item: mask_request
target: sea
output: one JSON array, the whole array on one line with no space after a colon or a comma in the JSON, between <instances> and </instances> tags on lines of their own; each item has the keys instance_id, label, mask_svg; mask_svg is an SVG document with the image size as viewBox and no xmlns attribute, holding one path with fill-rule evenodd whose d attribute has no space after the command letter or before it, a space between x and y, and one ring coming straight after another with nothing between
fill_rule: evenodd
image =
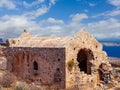
<instances>
[{"instance_id":1,"label":"sea","mask_svg":"<svg viewBox=\"0 0 120 90\"><path fill-rule=\"evenodd\" d=\"M103 46L103 50L106 51L108 56L111 57L115 57L120 58L120 46Z\"/></svg>"},{"instance_id":2,"label":"sea","mask_svg":"<svg viewBox=\"0 0 120 90\"><path fill-rule=\"evenodd\" d=\"M119 40L105 41L98 41L101 43L113 43L112 47L111 45L110 47L109 45L107 46L108 45L104 46L103 44L103 50L106 51L108 56L111 57L115 57L120 58L120 42L120 38ZM114 44L118 44L119 44L118 46L114 45Z\"/></svg>"}]
</instances>

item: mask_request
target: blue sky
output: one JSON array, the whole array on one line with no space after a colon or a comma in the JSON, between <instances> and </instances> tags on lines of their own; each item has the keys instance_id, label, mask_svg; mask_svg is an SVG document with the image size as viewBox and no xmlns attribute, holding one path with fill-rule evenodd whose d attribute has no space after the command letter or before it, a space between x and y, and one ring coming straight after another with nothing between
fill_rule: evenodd
<instances>
[{"instance_id":1,"label":"blue sky","mask_svg":"<svg viewBox=\"0 0 120 90\"><path fill-rule=\"evenodd\" d=\"M25 29L29 30L32 35L37 36L72 36L82 29L84 29L91 33L91 34L99 40L120 40L120 0L0 0L0 37L5 38L14 37L18 37L23 31Z\"/></svg>"}]
</instances>

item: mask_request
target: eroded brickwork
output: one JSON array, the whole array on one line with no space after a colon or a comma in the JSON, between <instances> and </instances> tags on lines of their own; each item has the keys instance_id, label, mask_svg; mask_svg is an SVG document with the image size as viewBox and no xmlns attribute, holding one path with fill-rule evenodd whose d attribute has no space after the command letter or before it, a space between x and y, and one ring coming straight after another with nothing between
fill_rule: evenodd
<instances>
[{"instance_id":1,"label":"eroded brickwork","mask_svg":"<svg viewBox=\"0 0 120 90\"><path fill-rule=\"evenodd\" d=\"M101 88L101 80L100 78L101 74L99 73L100 65L104 63L108 66L107 72L108 71L109 73L112 69L110 64L109 64L107 55L102 49L102 45L94 38L87 32L83 30L79 32L73 37L32 37L29 32L25 30L21 35L20 37L12 39L8 39L8 43L7 56L8 62L7 66L8 70L14 73L15 75L25 79L26 78L30 80L32 81L30 82L38 82L44 85L51 86L54 90L57 87L58 90L60 89L73 90L99 90L96 88Z\"/></svg>"},{"instance_id":2,"label":"eroded brickwork","mask_svg":"<svg viewBox=\"0 0 120 90\"><path fill-rule=\"evenodd\" d=\"M77 88L74 90L90 90L88 89L92 90L96 90L96 85L100 83L100 80L99 67L102 63L106 63L109 67L108 71L110 71L112 69L110 64L109 64L107 55L102 49L102 45L94 38L87 32L83 30L84 31L81 31L70 40L66 47L66 65L70 60L74 60L74 61L76 64L71 71L69 70L67 66L66 67L66 88L68 88L68 90L72 90L73 88ZM83 89L82 87L83 85ZM78 79L80 80L77 80ZM94 84L91 84L92 83ZM78 88L79 86L79 89Z\"/></svg>"},{"instance_id":3,"label":"eroded brickwork","mask_svg":"<svg viewBox=\"0 0 120 90\"><path fill-rule=\"evenodd\" d=\"M16 47L10 48L10 47L6 50L8 50L7 54L8 60L8 65L7 63L8 69L9 71L13 72L16 76L33 81L34 82L39 82L43 85L47 85L52 86L57 85L58 88L65 88L65 49L63 48L32 48Z\"/></svg>"}]
</instances>

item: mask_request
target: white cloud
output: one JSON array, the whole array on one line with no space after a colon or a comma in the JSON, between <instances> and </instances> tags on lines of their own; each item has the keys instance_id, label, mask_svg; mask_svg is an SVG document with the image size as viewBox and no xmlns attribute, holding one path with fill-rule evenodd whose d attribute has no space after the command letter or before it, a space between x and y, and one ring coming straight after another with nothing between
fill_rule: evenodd
<instances>
[{"instance_id":1,"label":"white cloud","mask_svg":"<svg viewBox=\"0 0 120 90\"><path fill-rule=\"evenodd\" d=\"M26 8L28 4L28 7L32 8L34 5L41 4L36 10L28 11L27 11L20 15L6 15L2 17L0 17L0 28L1 26L0 30L1 34L0 32L0 36L6 38L11 37L15 37L19 35L17 34L20 34L24 29L28 29L31 33L32 32L33 35L39 35L37 34L42 35L40 34L44 35L57 34L56 32L55 34L55 31L59 32L61 28L60 24L64 24L65 23L61 20L57 20L53 18L48 18L47 20L43 20L43 21L51 24L51 26L47 26L47 24L45 28L44 26L46 25L42 24L41 25L42 21L38 22L37 22L33 20L42 15L43 15L49 11L49 10L52 6L53 5L55 4L56 0L51 0L47 3L49 4L44 3L45 0L37 0L36 2L35 1L31 3L26 3L24 1L24 5L26 4ZM37 2L39 2L39 3L35 3ZM2 5L1 2L0 5ZM42 32L40 33L37 32ZM1 0L3 1L5 0ZM43 3L45 4L42 4Z\"/></svg>"},{"instance_id":2,"label":"white cloud","mask_svg":"<svg viewBox=\"0 0 120 90\"><path fill-rule=\"evenodd\" d=\"M108 17L108 16L113 17L120 15L120 0L108 0L108 3L116 7L115 9L109 11L109 10L102 13L100 13L94 16L91 17L96 18L97 18L101 16Z\"/></svg>"},{"instance_id":3,"label":"white cloud","mask_svg":"<svg viewBox=\"0 0 120 90\"><path fill-rule=\"evenodd\" d=\"M46 0L37 0L35 1L31 2L33 3L28 3L25 1L23 1L23 5L26 7L31 7L42 3Z\"/></svg>"},{"instance_id":4,"label":"white cloud","mask_svg":"<svg viewBox=\"0 0 120 90\"><path fill-rule=\"evenodd\" d=\"M8 9L16 9L16 6L12 0L0 0L0 7L6 7Z\"/></svg>"},{"instance_id":5,"label":"white cloud","mask_svg":"<svg viewBox=\"0 0 120 90\"><path fill-rule=\"evenodd\" d=\"M93 24L94 29L96 26L96 29L99 28L103 30L108 30L115 29L116 30L117 28L117 31L119 27L120 28L119 22L120 23L117 19L113 18L109 18L111 19L104 20L98 21L100 22L90 23Z\"/></svg>"},{"instance_id":6,"label":"white cloud","mask_svg":"<svg viewBox=\"0 0 120 90\"><path fill-rule=\"evenodd\" d=\"M43 15L49 11L49 7L45 6L43 6L35 10L30 12L27 12L23 15L30 18L33 19L42 15Z\"/></svg>"},{"instance_id":7,"label":"white cloud","mask_svg":"<svg viewBox=\"0 0 120 90\"><path fill-rule=\"evenodd\" d=\"M110 11L108 11L95 15L91 17L93 18L97 18L101 17L101 16L109 18L108 17L110 18L111 17L119 16L120 14L120 9L118 8Z\"/></svg>"},{"instance_id":8,"label":"white cloud","mask_svg":"<svg viewBox=\"0 0 120 90\"><path fill-rule=\"evenodd\" d=\"M49 18L46 20L44 20L40 21L39 23L34 22L36 21L31 20L24 16L11 16L5 15L5 16L1 18L0 23L0 28L1 26L0 31L0 33L1 31L0 36L6 38L10 37L8 38L13 37L18 37L20 34L24 29L28 29L34 36L45 36L43 35L47 36L50 35L48 36L53 36L57 35L58 36L64 34L62 33L61 32L62 28L63 29L62 25L64 25L64 22L61 20L57 20L53 18ZM48 23L52 25L47 25L43 24L45 23ZM43 23L43 21L45 22Z\"/></svg>"},{"instance_id":9,"label":"white cloud","mask_svg":"<svg viewBox=\"0 0 120 90\"><path fill-rule=\"evenodd\" d=\"M109 18L111 19L104 20L98 21L100 22L89 23L86 27L86 29L90 31L94 36L100 39L111 38L119 38L120 36L119 27L120 29L120 21L118 21L118 20L114 18Z\"/></svg>"},{"instance_id":10,"label":"white cloud","mask_svg":"<svg viewBox=\"0 0 120 90\"><path fill-rule=\"evenodd\" d=\"M90 3L89 2L89 6L93 7L97 5L96 4Z\"/></svg>"},{"instance_id":11,"label":"white cloud","mask_svg":"<svg viewBox=\"0 0 120 90\"><path fill-rule=\"evenodd\" d=\"M120 7L120 0L108 0L110 4L111 4L115 6Z\"/></svg>"},{"instance_id":12,"label":"white cloud","mask_svg":"<svg viewBox=\"0 0 120 90\"><path fill-rule=\"evenodd\" d=\"M78 13L74 15L71 15L72 19L72 21L76 22L80 22L84 19L87 19L89 17L85 14L80 14Z\"/></svg>"},{"instance_id":13,"label":"white cloud","mask_svg":"<svg viewBox=\"0 0 120 90\"><path fill-rule=\"evenodd\" d=\"M58 20L53 18L49 18L47 20L43 20L42 19L41 24L47 25L46 24L50 25L48 24L64 24L64 21L62 20Z\"/></svg>"},{"instance_id":14,"label":"white cloud","mask_svg":"<svg viewBox=\"0 0 120 90\"><path fill-rule=\"evenodd\" d=\"M57 0L50 0L50 3L54 5L56 1Z\"/></svg>"},{"instance_id":15,"label":"white cloud","mask_svg":"<svg viewBox=\"0 0 120 90\"><path fill-rule=\"evenodd\" d=\"M120 46L120 43L111 43L103 42L102 45L107 46Z\"/></svg>"},{"instance_id":16,"label":"white cloud","mask_svg":"<svg viewBox=\"0 0 120 90\"><path fill-rule=\"evenodd\" d=\"M46 13L47 13L49 8L45 6L44 6L40 8L35 11L32 12L32 16L33 15L36 17L40 16Z\"/></svg>"},{"instance_id":17,"label":"white cloud","mask_svg":"<svg viewBox=\"0 0 120 90\"><path fill-rule=\"evenodd\" d=\"M28 29L33 35L38 36L63 36L74 35L80 30L84 28L97 38L99 39L114 38L120 38L120 21L114 18L106 19L107 20L102 20L86 24L82 23L82 20L87 19L88 17L85 13L81 14L77 13L77 14L72 15L69 23L66 23L62 20L60 20L53 18L50 17L50 18L37 22L32 19L28 19L30 18L24 15L18 16L9 16L7 15L3 17L1 17L0 24L0 32L1 37L6 37L4 38L11 37L17 37L24 29Z\"/></svg>"},{"instance_id":18,"label":"white cloud","mask_svg":"<svg viewBox=\"0 0 120 90\"><path fill-rule=\"evenodd\" d=\"M53 5L55 4L56 0L50 0L48 5L42 4L41 7L40 7L35 10L33 10L29 12L25 12L24 15L24 16L28 17L32 19L34 19L42 15L43 15L49 11L49 10L52 6ZM31 6L39 3L33 2L33 5L32 3L30 4ZM39 0L40 3L44 2L46 0Z\"/></svg>"},{"instance_id":19,"label":"white cloud","mask_svg":"<svg viewBox=\"0 0 120 90\"><path fill-rule=\"evenodd\" d=\"M118 27L116 28L120 27L120 25L119 25L117 20L113 18L111 18L107 20L102 20L98 22L93 23L89 23L88 26L89 27L93 28L95 30L99 29L103 30L107 30L112 29L115 27Z\"/></svg>"},{"instance_id":20,"label":"white cloud","mask_svg":"<svg viewBox=\"0 0 120 90\"><path fill-rule=\"evenodd\" d=\"M84 12L88 12L87 8L86 10L85 8Z\"/></svg>"},{"instance_id":21,"label":"white cloud","mask_svg":"<svg viewBox=\"0 0 120 90\"><path fill-rule=\"evenodd\" d=\"M19 33L20 35L20 31L21 32L25 29L30 29L30 32L32 30L36 30L40 29L39 25L35 22L33 21L29 21L26 17L20 16L9 16L7 15L3 17L2 18L0 21L0 25L1 29L0 27L0 32L2 32L2 37L6 38L11 37L16 37Z\"/></svg>"},{"instance_id":22,"label":"white cloud","mask_svg":"<svg viewBox=\"0 0 120 90\"><path fill-rule=\"evenodd\" d=\"M118 9L119 10L114 10L108 13L107 15L110 16L115 16L120 15L120 10Z\"/></svg>"},{"instance_id":23,"label":"white cloud","mask_svg":"<svg viewBox=\"0 0 120 90\"><path fill-rule=\"evenodd\" d=\"M39 21L36 22L35 19L40 16L46 14L50 9L56 2L56 0L49 0L49 2L44 4L45 0L36 0L31 3L30 3L23 1L24 6L27 7L32 8L33 6L38 9L31 9L31 11L25 11L23 14L19 15L11 15L13 16L6 15L2 17L0 17L0 37L6 37L4 38L11 37L15 37L19 35L24 29L28 29L33 35L38 36L46 35L47 36L63 36L74 35L80 30L85 28L88 31L97 38L99 39L114 38L120 38L120 21L116 19L115 20L115 16L120 15L120 11L119 8L117 8L112 11L108 11L101 14L96 17L104 16L107 17L105 16L113 17L114 15L114 18L110 18L105 20L101 20L86 24L85 24L81 22L85 19L91 18L89 16L84 13L77 13L70 16L70 18L69 22L66 23L62 20L57 19L50 17L47 19ZM16 7L15 2L14 2L11 0L0 0L0 7L5 7L9 9L16 9ZM119 7L120 5L120 0L109 0L109 3L115 6ZM95 6L95 4L89 3L90 6ZM83 10L86 12L88 12L88 10ZM35 6L40 6L38 7Z\"/></svg>"}]
</instances>

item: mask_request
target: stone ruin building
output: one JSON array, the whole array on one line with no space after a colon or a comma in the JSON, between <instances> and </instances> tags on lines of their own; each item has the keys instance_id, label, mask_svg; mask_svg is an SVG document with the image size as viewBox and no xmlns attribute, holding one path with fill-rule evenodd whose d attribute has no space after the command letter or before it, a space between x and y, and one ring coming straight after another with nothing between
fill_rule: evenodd
<instances>
[{"instance_id":1,"label":"stone ruin building","mask_svg":"<svg viewBox=\"0 0 120 90\"><path fill-rule=\"evenodd\" d=\"M97 89L96 89L98 84L102 83L100 82L108 83L110 79L109 75L111 70L111 65L109 64L107 54L103 51L102 46L100 43L87 32L84 30L82 30L72 37L33 37L27 30L23 30L25 31L17 38L9 38L7 41L8 45L7 50L7 70L11 72L17 76L26 80L30 80L32 82L37 82L44 86L49 86L50 90L54 89L60 90L58 89L75 90L86 90L99 90ZM105 76L105 78L102 77Z\"/></svg>"}]
</instances>

